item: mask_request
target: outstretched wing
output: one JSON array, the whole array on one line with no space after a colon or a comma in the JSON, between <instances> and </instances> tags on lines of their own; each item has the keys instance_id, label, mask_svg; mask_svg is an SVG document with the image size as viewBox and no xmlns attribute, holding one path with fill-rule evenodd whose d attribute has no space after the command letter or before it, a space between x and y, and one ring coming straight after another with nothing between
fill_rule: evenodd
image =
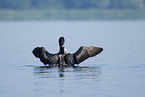
<instances>
[{"instance_id":1,"label":"outstretched wing","mask_svg":"<svg viewBox=\"0 0 145 97\"><path fill-rule=\"evenodd\" d=\"M47 64L51 65L52 64L57 64L58 59L58 55L49 53L44 47L38 47L34 49L33 52L33 53L36 58L40 58L41 62L42 62L46 65Z\"/></svg>"},{"instance_id":2,"label":"outstretched wing","mask_svg":"<svg viewBox=\"0 0 145 97\"><path fill-rule=\"evenodd\" d=\"M92 57L102 52L103 50L103 48L91 46L87 47L85 46L81 46L78 50L78 51L73 54L75 61L76 61L75 64L78 64L90 57Z\"/></svg>"}]
</instances>

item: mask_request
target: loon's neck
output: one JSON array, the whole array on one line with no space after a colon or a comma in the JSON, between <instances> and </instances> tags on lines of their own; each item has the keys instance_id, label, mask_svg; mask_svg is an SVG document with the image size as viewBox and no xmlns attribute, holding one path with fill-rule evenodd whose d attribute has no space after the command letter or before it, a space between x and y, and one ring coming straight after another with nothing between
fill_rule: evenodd
<instances>
[{"instance_id":1,"label":"loon's neck","mask_svg":"<svg viewBox=\"0 0 145 97\"><path fill-rule=\"evenodd\" d=\"M68 52L64 46L60 46L60 49L59 54L67 54Z\"/></svg>"},{"instance_id":2,"label":"loon's neck","mask_svg":"<svg viewBox=\"0 0 145 97\"><path fill-rule=\"evenodd\" d=\"M59 52L60 54L64 54L64 46L62 47L60 47L60 51Z\"/></svg>"}]
</instances>

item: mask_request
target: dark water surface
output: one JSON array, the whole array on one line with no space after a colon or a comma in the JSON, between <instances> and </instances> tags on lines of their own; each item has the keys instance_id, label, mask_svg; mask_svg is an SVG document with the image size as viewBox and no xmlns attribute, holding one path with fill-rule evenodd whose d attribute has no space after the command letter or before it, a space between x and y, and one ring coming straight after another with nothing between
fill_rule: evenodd
<instances>
[{"instance_id":1,"label":"dark water surface","mask_svg":"<svg viewBox=\"0 0 145 97\"><path fill-rule=\"evenodd\" d=\"M8 22L1 21L0 24L0 89L0 97L145 97L145 33L145 21L15 21L6 21ZM32 55L32 51L34 47L40 46L44 46L49 52L54 53L58 52L58 39L60 36L64 36L66 40L65 44L68 51L72 53L76 51L81 45L88 46L99 46L104 48L104 51L99 55L93 58L91 58L80 64L79 67L69 67L64 69L64 72L62 72L56 67L53 68L44 66L41 62Z\"/></svg>"}]
</instances>

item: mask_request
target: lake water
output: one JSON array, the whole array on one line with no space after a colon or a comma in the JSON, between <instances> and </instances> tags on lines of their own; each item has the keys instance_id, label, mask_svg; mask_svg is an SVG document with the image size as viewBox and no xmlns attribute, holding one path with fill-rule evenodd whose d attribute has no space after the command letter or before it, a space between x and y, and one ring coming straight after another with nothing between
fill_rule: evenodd
<instances>
[{"instance_id":1,"label":"lake water","mask_svg":"<svg viewBox=\"0 0 145 97\"><path fill-rule=\"evenodd\" d=\"M0 97L145 97L145 32L145 21L0 21L0 86ZM32 49L38 46L42 46L46 48L49 52L53 53L57 53L59 49L58 46L58 39L60 36L64 36L66 41L65 46L69 52L73 53L81 46L94 46L103 47L104 51L100 54L95 57L88 59L80 64L79 63L79 67L73 68L71 67L65 68L65 72L59 72L59 69L56 67L52 68L44 67L42 63L32 55Z\"/></svg>"}]
</instances>

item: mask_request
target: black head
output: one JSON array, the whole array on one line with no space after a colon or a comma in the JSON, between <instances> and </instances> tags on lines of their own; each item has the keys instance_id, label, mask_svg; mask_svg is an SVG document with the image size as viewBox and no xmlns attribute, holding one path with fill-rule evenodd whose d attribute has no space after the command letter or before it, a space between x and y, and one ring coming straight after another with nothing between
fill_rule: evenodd
<instances>
[{"instance_id":1,"label":"black head","mask_svg":"<svg viewBox=\"0 0 145 97\"><path fill-rule=\"evenodd\" d=\"M65 43L64 37L60 37L59 40L59 46L62 47L64 46L64 41Z\"/></svg>"}]
</instances>

